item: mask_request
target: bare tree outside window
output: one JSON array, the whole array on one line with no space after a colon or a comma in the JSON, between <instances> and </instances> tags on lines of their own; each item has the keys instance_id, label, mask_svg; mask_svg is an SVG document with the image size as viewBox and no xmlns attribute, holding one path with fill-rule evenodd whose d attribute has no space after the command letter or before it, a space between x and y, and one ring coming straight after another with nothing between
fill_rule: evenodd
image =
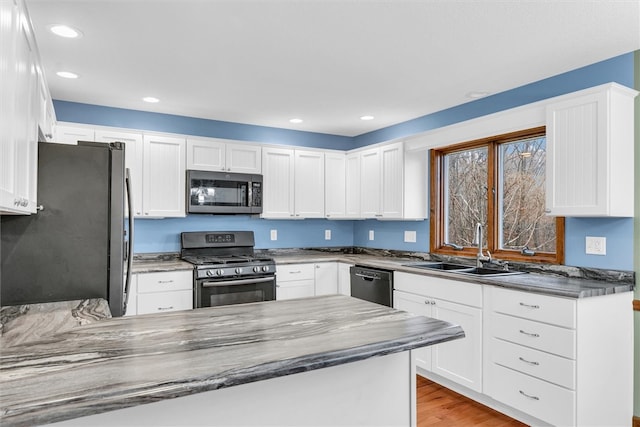
<instances>
[{"instance_id":1,"label":"bare tree outside window","mask_svg":"<svg viewBox=\"0 0 640 427\"><path fill-rule=\"evenodd\" d=\"M500 153L499 206L501 206L500 219L499 240L501 249L520 249L526 247L538 252L555 252L556 238L556 231L555 218L545 215L545 179L546 137L538 137L502 144L500 146Z\"/></svg>"},{"instance_id":2,"label":"bare tree outside window","mask_svg":"<svg viewBox=\"0 0 640 427\"><path fill-rule=\"evenodd\" d=\"M564 263L564 218L547 216L545 212L546 142L545 127L539 127L452 145L431 151L431 206L432 216L430 220L431 251L442 254L473 257L477 255L476 224L481 223L483 232L483 249L489 251L495 258L507 260Z\"/></svg>"},{"instance_id":3,"label":"bare tree outside window","mask_svg":"<svg viewBox=\"0 0 640 427\"><path fill-rule=\"evenodd\" d=\"M468 150L451 153L446 155L444 161L444 169L446 186L445 191L445 215L446 219L445 237L446 243L453 243L463 246L473 246L475 239L475 228L478 221L485 226L487 219L487 171L488 151L486 147ZM486 231L483 241L487 242Z\"/></svg>"}]
</instances>

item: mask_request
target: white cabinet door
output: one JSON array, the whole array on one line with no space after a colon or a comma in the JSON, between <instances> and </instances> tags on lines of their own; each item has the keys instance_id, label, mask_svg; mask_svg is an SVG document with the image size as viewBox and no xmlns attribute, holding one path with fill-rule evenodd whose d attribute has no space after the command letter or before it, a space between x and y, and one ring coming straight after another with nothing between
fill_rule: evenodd
<instances>
[{"instance_id":1,"label":"white cabinet door","mask_svg":"<svg viewBox=\"0 0 640 427\"><path fill-rule=\"evenodd\" d=\"M346 218L346 156L344 152L337 152L329 151L325 153L325 217L331 219Z\"/></svg>"},{"instance_id":2,"label":"white cabinet door","mask_svg":"<svg viewBox=\"0 0 640 427\"><path fill-rule=\"evenodd\" d=\"M11 1L2 1L0 5L0 47L0 160L0 211L15 212L18 200L15 193L17 163L15 156L16 145L15 141L16 125L19 120L15 104L18 73L16 48L17 44L17 39L20 33L19 20L19 7Z\"/></svg>"},{"instance_id":3,"label":"white cabinet door","mask_svg":"<svg viewBox=\"0 0 640 427\"><path fill-rule=\"evenodd\" d=\"M263 210L262 217L267 218L294 218L294 150L278 148L265 148L262 150L263 160Z\"/></svg>"},{"instance_id":4,"label":"white cabinet door","mask_svg":"<svg viewBox=\"0 0 640 427\"><path fill-rule=\"evenodd\" d=\"M380 152L379 148L374 148L368 150L362 151L360 155L360 210L360 216L363 218L374 218L381 217L381 167Z\"/></svg>"},{"instance_id":5,"label":"white cabinet door","mask_svg":"<svg viewBox=\"0 0 640 427\"><path fill-rule=\"evenodd\" d=\"M93 128L68 125L56 125L54 131L54 143L77 144L78 141L95 141L95 132Z\"/></svg>"},{"instance_id":6,"label":"white cabinet door","mask_svg":"<svg viewBox=\"0 0 640 427\"><path fill-rule=\"evenodd\" d=\"M320 151L295 150L294 181L294 211L296 217L305 218L322 218L325 216L324 201L325 189L324 182L324 153Z\"/></svg>"},{"instance_id":7,"label":"white cabinet door","mask_svg":"<svg viewBox=\"0 0 640 427\"><path fill-rule=\"evenodd\" d=\"M193 170L216 171L225 171L226 144L221 141L213 139L197 138L187 138L186 144L187 156L187 169Z\"/></svg>"},{"instance_id":8,"label":"white cabinet door","mask_svg":"<svg viewBox=\"0 0 640 427\"><path fill-rule=\"evenodd\" d=\"M226 167L227 171L238 173L253 174L262 174L262 147L258 145L227 143L226 148Z\"/></svg>"},{"instance_id":9,"label":"white cabinet door","mask_svg":"<svg viewBox=\"0 0 640 427\"><path fill-rule=\"evenodd\" d=\"M132 185L133 207L134 217L142 217L143 183L143 140L142 133L136 132L112 131L100 129L95 131L95 141L104 143L115 142L121 142L125 144L125 167L130 170L131 181ZM125 212L129 211L126 208Z\"/></svg>"},{"instance_id":10,"label":"white cabinet door","mask_svg":"<svg viewBox=\"0 0 640 427\"><path fill-rule=\"evenodd\" d=\"M143 217L185 217L185 154L186 144L185 139L172 137L148 135L144 135L143 140L144 151L143 166Z\"/></svg>"},{"instance_id":11,"label":"white cabinet door","mask_svg":"<svg viewBox=\"0 0 640 427\"><path fill-rule=\"evenodd\" d=\"M349 296L351 295L350 286L350 268L353 264L342 263L338 263L338 293Z\"/></svg>"},{"instance_id":12,"label":"white cabinet door","mask_svg":"<svg viewBox=\"0 0 640 427\"><path fill-rule=\"evenodd\" d=\"M345 196L346 200L345 215L348 218L360 218L361 204L361 157L359 152L346 154L345 177Z\"/></svg>"},{"instance_id":13,"label":"white cabinet door","mask_svg":"<svg viewBox=\"0 0 640 427\"><path fill-rule=\"evenodd\" d=\"M432 317L438 319L450 322L461 326L465 333L465 338L433 346L432 357L432 371L437 374L463 385L477 392L482 392L482 309L436 299L432 299Z\"/></svg>"},{"instance_id":14,"label":"white cabinet door","mask_svg":"<svg viewBox=\"0 0 640 427\"><path fill-rule=\"evenodd\" d=\"M429 191L428 182L428 167L429 157L427 148L418 150L405 151L404 156L404 186L403 219L420 220L427 219L429 207L428 198Z\"/></svg>"},{"instance_id":15,"label":"white cabinet door","mask_svg":"<svg viewBox=\"0 0 640 427\"><path fill-rule=\"evenodd\" d=\"M546 210L548 214L558 216L634 216L633 188L632 184L634 175L633 162L633 134L634 130L633 117L635 91L616 84L610 84L562 97L547 106Z\"/></svg>"},{"instance_id":16,"label":"white cabinet door","mask_svg":"<svg viewBox=\"0 0 640 427\"><path fill-rule=\"evenodd\" d=\"M315 295L315 264L309 263L305 264L276 265L276 300L282 300L297 298L309 297Z\"/></svg>"},{"instance_id":17,"label":"white cabinet door","mask_svg":"<svg viewBox=\"0 0 640 427\"><path fill-rule=\"evenodd\" d=\"M330 295L339 293L338 268L338 262L327 262L325 263L319 263L315 264L315 295Z\"/></svg>"},{"instance_id":18,"label":"white cabinet door","mask_svg":"<svg viewBox=\"0 0 640 427\"><path fill-rule=\"evenodd\" d=\"M405 311L410 313L427 317L432 317L431 301L425 297L401 291L394 291L394 308ZM428 346L412 350L412 356L417 366L427 371L432 371L432 346Z\"/></svg>"},{"instance_id":19,"label":"white cabinet door","mask_svg":"<svg viewBox=\"0 0 640 427\"><path fill-rule=\"evenodd\" d=\"M404 175L403 168L404 159L403 142L398 142L380 147L381 174L380 195L381 199L380 210L381 218L398 219L403 219L403 179Z\"/></svg>"}]
</instances>

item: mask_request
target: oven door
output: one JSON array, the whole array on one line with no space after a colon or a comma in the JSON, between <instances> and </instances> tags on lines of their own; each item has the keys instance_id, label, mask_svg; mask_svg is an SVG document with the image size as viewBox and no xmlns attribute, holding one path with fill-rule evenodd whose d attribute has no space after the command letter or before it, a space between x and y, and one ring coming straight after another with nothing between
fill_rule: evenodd
<instances>
[{"instance_id":1,"label":"oven door","mask_svg":"<svg viewBox=\"0 0 640 427\"><path fill-rule=\"evenodd\" d=\"M219 280L199 279L196 281L195 304L196 308L209 307L275 300L275 290L276 280L274 275L269 276Z\"/></svg>"}]
</instances>

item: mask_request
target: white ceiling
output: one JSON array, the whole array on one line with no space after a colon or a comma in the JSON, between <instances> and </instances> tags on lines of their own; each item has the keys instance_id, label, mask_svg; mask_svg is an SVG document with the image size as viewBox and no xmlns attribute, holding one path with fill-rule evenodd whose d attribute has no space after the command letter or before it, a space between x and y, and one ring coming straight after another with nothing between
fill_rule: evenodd
<instances>
[{"instance_id":1,"label":"white ceiling","mask_svg":"<svg viewBox=\"0 0 640 427\"><path fill-rule=\"evenodd\" d=\"M497 93L625 53L640 49L640 1L548 0L513 1L461 0L155 0L26 0L53 99L349 136L354 136L471 101L466 95L474 91ZM81 29L83 37L73 40L60 38L47 31L48 24L63 23ZM73 71L81 76L75 80L61 79L54 74L59 70ZM140 100L145 96L156 96L162 102L151 105ZM288 121L295 116L305 120L296 126ZM375 115L372 121L359 120L361 115Z\"/></svg>"}]
</instances>

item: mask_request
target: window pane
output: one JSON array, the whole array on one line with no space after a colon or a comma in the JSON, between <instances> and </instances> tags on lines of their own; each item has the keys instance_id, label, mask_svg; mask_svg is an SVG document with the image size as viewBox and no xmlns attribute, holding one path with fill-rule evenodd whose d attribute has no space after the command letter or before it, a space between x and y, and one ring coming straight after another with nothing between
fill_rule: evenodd
<instances>
[{"instance_id":1,"label":"window pane","mask_svg":"<svg viewBox=\"0 0 640 427\"><path fill-rule=\"evenodd\" d=\"M545 215L545 178L546 138L542 136L503 144L500 145L500 175L499 204L502 208L499 219L499 243L501 249L521 249L525 246L537 252L555 252L556 244L556 229L555 218Z\"/></svg>"},{"instance_id":2,"label":"window pane","mask_svg":"<svg viewBox=\"0 0 640 427\"><path fill-rule=\"evenodd\" d=\"M463 246L473 246L475 240L475 228L478 221L485 226L487 215L487 161L488 151L486 147L476 149L456 152L445 155L444 162L445 188L445 229L444 242L457 244ZM486 243L486 227L483 227L484 233L483 239Z\"/></svg>"}]
</instances>

